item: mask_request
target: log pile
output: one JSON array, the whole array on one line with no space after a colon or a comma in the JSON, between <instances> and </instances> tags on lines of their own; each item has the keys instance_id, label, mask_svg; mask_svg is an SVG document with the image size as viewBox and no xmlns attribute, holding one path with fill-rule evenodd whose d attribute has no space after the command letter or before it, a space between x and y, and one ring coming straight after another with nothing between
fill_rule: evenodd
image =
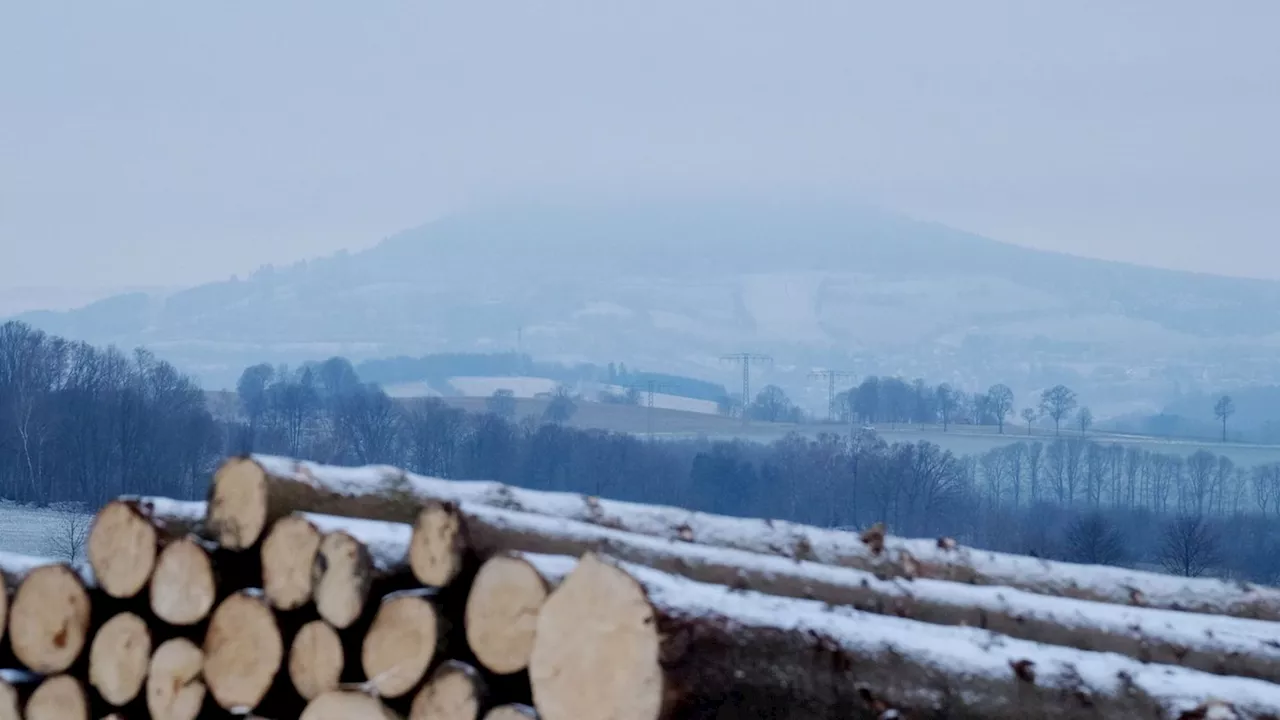
<instances>
[{"instance_id":1,"label":"log pile","mask_svg":"<svg viewBox=\"0 0 1280 720\"><path fill-rule=\"evenodd\" d=\"M878 526L859 534L471 482L422 478L389 467L337 468L255 455L228 459L214 474L208 502L122 497L101 508L88 535L85 566L0 553L0 719L194 718L469 720L669 720L689 718L850 718L1280 720L1280 591L1271 588L1045 561L966 549L945 538L928 541L893 538Z\"/></svg>"}]
</instances>

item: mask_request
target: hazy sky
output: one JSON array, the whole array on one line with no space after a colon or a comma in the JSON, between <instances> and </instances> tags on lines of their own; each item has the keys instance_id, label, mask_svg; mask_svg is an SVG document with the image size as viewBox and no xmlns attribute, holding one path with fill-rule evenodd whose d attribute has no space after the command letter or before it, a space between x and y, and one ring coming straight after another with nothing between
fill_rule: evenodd
<instances>
[{"instance_id":1,"label":"hazy sky","mask_svg":"<svg viewBox=\"0 0 1280 720\"><path fill-rule=\"evenodd\" d=\"M1153 0L903 2L694 0L497 2L55 2L0 4L0 290L37 285L84 287L191 283L372 242L449 210L512 196L732 192L845 195L1014 242L1076 253L1226 273L1280 277L1275 228L1280 217L1280 89L1280 2Z\"/></svg>"}]
</instances>

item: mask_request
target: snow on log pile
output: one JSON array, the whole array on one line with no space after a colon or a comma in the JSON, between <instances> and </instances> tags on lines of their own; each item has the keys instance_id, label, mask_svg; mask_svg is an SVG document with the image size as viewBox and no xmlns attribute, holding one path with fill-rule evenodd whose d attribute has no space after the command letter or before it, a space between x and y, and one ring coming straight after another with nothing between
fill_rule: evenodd
<instances>
[{"instance_id":1,"label":"snow on log pile","mask_svg":"<svg viewBox=\"0 0 1280 720\"><path fill-rule=\"evenodd\" d=\"M859 535L774 521L738 519L574 495L420 477L389 467L335 468L275 457L231 457L215 472L208 503L125 496L101 509L87 538L87 567L0 553L0 719L257 717L266 719L667 720L690 718L1166 718L1170 720L1280 720L1280 593L1274 589L1032 559L887 536L879 526Z\"/></svg>"}]
</instances>

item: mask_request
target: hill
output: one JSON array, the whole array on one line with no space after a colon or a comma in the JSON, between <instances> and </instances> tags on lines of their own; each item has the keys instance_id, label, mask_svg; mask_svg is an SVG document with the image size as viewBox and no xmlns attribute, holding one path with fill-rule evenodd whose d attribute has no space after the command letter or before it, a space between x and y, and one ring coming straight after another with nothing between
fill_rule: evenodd
<instances>
[{"instance_id":1,"label":"hill","mask_svg":"<svg viewBox=\"0 0 1280 720\"><path fill-rule=\"evenodd\" d=\"M1003 380L1024 395L1052 382L1069 382L1102 414L1159 408L1172 392L1280 380L1274 357L1280 341L1280 316L1256 311L1280 303L1280 283L1168 271L1032 250L872 209L839 206L734 202L672 203L582 207L513 207L460 214L399 234L362 253L337 255L169 294L127 293L68 312L29 312L18 318L55 333L99 343L144 344L197 375L210 387L230 387L243 365L263 361L292 363L337 354L359 359L437 352L490 352L516 349L545 359L570 363L619 359L648 370L733 382L733 370L719 355L741 350L772 353L778 364L759 373L757 382L778 382L809 407L825 406L825 389L806 377L813 366L922 377L975 387ZM1088 397L1091 387L1108 387L1105 401Z\"/></svg>"}]
</instances>

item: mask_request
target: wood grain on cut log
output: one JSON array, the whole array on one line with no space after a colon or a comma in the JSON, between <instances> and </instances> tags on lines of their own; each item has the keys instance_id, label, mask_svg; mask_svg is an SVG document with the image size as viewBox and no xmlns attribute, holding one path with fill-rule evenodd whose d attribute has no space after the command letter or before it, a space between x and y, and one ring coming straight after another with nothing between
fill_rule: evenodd
<instances>
[{"instance_id":1,"label":"wood grain on cut log","mask_svg":"<svg viewBox=\"0 0 1280 720\"><path fill-rule=\"evenodd\" d=\"M426 586L443 587L454 581L462 571L465 560L466 544L463 538L458 517L449 504L428 500L418 513L413 526L409 557L410 565L415 578Z\"/></svg>"},{"instance_id":2,"label":"wood grain on cut log","mask_svg":"<svg viewBox=\"0 0 1280 720\"><path fill-rule=\"evenodd\" d=\"M307 513L302 516L323 534L319 547L313 575L313 590L315 605L319 615L339 630L345 630L363 614L371 589L380 595L414 586L408 558L413 528L406 524Z\"/></svg>"},{"instance_id":3,"label":"wood grain on cut log","mask_svg":"<svg viewBox=\"0 0 1280 720\"><path fill-rule=\"evenodd\" d=\"M193 536L176 539L164 545L156 561L149 588L150 604L155 616L167 623L177 626L191 626L207 618L216 600L217 590L215 575L209 551Z\"/></svg>"},{"instance_id":4,"label":"wood grain on cut log","mask_svg":"<svg viewBox=\"0 0 1280 720\"><path fill-rule=\"evenodd\" d=\"M343 643L337 632L323 620L315 620L304 625L294 637L289 652L288 671L291 683L302 698L309 701L326 692L337 690L345 667L345 660Z\"/></svg>"},{"instance_id":5,"label":"wood grain on cut log","mask_svg":"<svg viewBox=\"0 0 1280 720\"><path fill-rule=\"evenodd\" d=\"M56 565L62 562L55 559L24 555L0 550L0 641L5 637L11 601L11 597L16 591L30 572L41 566Z\"/></svg>"},{"instance_id":6,"label":"wood grain on cut log","mask_svg":"<svg viewBox=\"0 0 1280 720\"><path fill-rule=\"evenodd\" d=\"M83 577L65 564L40 565L26 571L15 593L8 612L9 640L14 655L26 668L44 675L60 673L68 669L80 655L87 641L91 616L90 599Z\"/></svg>"},{"instance_id":7,"label":"wood grain on cut log","mask_svg":"<svg viewBox=\"0 0 1280 720\"><path fill-rule=\"evenodd\" d=\"M242 708L253 709L260 703L270 688L283 660L283 641L275 618L265 600L257 593L241 591L231 595L218 605L210 619L204 644L204 679L210 693L218 705L226 709Z\"/></svg>"},{"instance_id":8,"label":"wood grain on cut log","mask_svg":"<svg viewBox=\"0 0 1280 720\"><path fill-rule=\"evenodd\" d=\"M29 682L28 674L23 671L8 669L0 669L0 720L23 720L21 711L22 707L21 697L17 687L15 687L14 682Z\"/></svg>"},{"instance_id":9,"label":"wood grain on cut log","mask_svg":"<svg viewBox=\"0 0 1280 720\"><path fill-rule=\"evenodd\" d=\"M479 720L480 713L485 704L486 689L478 671L469 665L455 660L449 660L439 666L415 696L410 709L409 720Z\"/></svg>"},{"instance_id":10,"label":"wood grain on cut log","mask_svg":"<svg viewBox=\"0 0 1280 720\"><path fill-rule=\"evenodd\" d=\"M515 550L575 557L593 551L695 580L781 596L814 600L939 624L981 627L1014 637L1089 650L1115 652L1142 660L1184 666L1220 674L1248 676L1280 683L1280 624L1251 619L1122 606L1001 588L926 579L879 578L871 572L730 549L669 541L551 517L465 503L455 509L468 542L481 556ZM494 558L480 568L468 600L466 627L468 640L478 659L495 674L520 670L532 637L529 608L541 602L546 585L537 579L537 568ZM482 607L496 617L487 622ZM514 649L504 660L502 647Z\"/></svg>"},{"instance_id":11,"label":"wood grain on cut log","mask_svg":"<svg viewBox=\"0 0 1280 720\"><path fill-rule=\"evenodd\" d=\"M508 704L493 708L484 716L484 720L538 720L538 714L534 708L523 704Z\"/></svg>"},{"instance_id":12,"label":"wood grain on cut log","mask_svg":"<svg viewBox=\"0 0 1280 720\"><path fill-rule=\"evenodd\" d=\"M206 696L206 688L202 678L204 654L194 643L184 638L174 638L163 643L156 649L150 660L146 684L146 705L152 720L195 720L199 715Z\"/></svg>"},{"instance_id":13,"label":"wood grain on cut log","mask_svg":"<svg viewBox=\"0 0 1280 720\"><path fill-rule=\"evenodd\" d=\"M1231 703L1240 720L1280 717L1280 686L1254 679L1216 676L1188 669L1151 665L1113 654L1089 652L1001 637L978 629L939 626L701 583L587 554L542 607L529 671L535 704L543 720L652 720L697 716L714 711L744 718L938 717L1001 720L1127 717L1177 718L1214 698Z\"/></svg>"},{"instance_id":14,"label":"wood grain on cut log","mask_svg":"<svg viewBox=\"0 0 1280 720\"><path fill-rule=\"evenodd\" d=\"M474 579L466 602L464 625L468 645L481 664L495 674L506 675L527 669L535 633L538 613L553 588L573 567L573 561L535 563L521 555L512 553L493 556L483 564Z\"/></svg>"},{"instance_id":15,"label":"wood grain on cut log","mask_svg":"<svg viewBox=\"0 0 1280 720\"><path fill-rule=\"evenodd\" d=\"M68 675L56 675L47 678L38 686L27 701L24 711L25 720L89 720L89 701L83 685L78 679Z\"/></svg>"},{"instance_id":16,"label":"wood grain on cut log","mask_svg":"<svg viewBox=\"0 0 1280 720\"><path fill-rule=\"evenodd\" d=\"M301 715L299 720L396 720L401 720L378 699L364 693L353 691L332 691L323 694L309 702Z\"/></svg>"},{"instance_id":17,"label":"wood grain on cut log","mask_svg":"<svg viewBox=\"0 0 1280 720\"><path fill-rule=\"evenodd\" d=\"M106 702L115 707L122 707L133 701L141 692L148 670L151 654L151 634L144 620L131 612L117 614L105 622L97 631L90 647L89 662L89 682Z\"/></svg>"},{"instance_id":18,"label":"wood grain on cut log","mask_svg":"<svg viewBox=\"0 0 1280 720\"><path fill-rule=\"evenodd\" d=\"M304 517L294 515L281 518L272 525L261 546L261 558L264 592L271 605L278 610L289 611L300 608L313 598L313 570L321 542L321 532Z\"/></svg>"},{"instance_id":19,"label":"wood grain on cut log","mask_svg":"<svg viewBox=\"0 0 1280 720\"><path fill-rule=\"evenodd\" d=\"M159 498L121 498L108 503L96 514L86 541L86 553L97 584L109 597L125 599L138 595L152 576L160 551L165 544L199 530L199 519L189 514L190 504Z\"/></svg>"},{"instance_id":20,"label":"wood grain on cut log","mask_svg":"<svg viewBox=\"0 0 1280 720\"><path fill-rule=\"evenodd\" d=\"M361 651L362 668L371 685L381 697L396 698L406 695L421 683L435 655L441 636L439 614L424 593L407 591L390 595L383 599L371 625L363 640Z\"/></svg>"},{"instance_id":21,"label":"wood grain on cut log","mask_svg":"<svg viewBox=\"0 0 1280 720\"><path fill-rule=\"evenodd\" d=\"M271 496L283 508L409 522L426 501L480 504L567 519L675 541L691 542L849 567L900 577L926 577L974 584L1008 586L1036 593L1132 605L1280 621L1280 589L1206 578L1184 578L1127 569L1056 562L960 547L950 540L909 540L871 532L866 540L856 534L787 522L718 516L676 508L606 500L588 496L527 490L490 482L458 482L418 476L384 466L341 468L270 456L239 459L238 472L253 476L262 496Z\"/></svg>"}]
</instances>

